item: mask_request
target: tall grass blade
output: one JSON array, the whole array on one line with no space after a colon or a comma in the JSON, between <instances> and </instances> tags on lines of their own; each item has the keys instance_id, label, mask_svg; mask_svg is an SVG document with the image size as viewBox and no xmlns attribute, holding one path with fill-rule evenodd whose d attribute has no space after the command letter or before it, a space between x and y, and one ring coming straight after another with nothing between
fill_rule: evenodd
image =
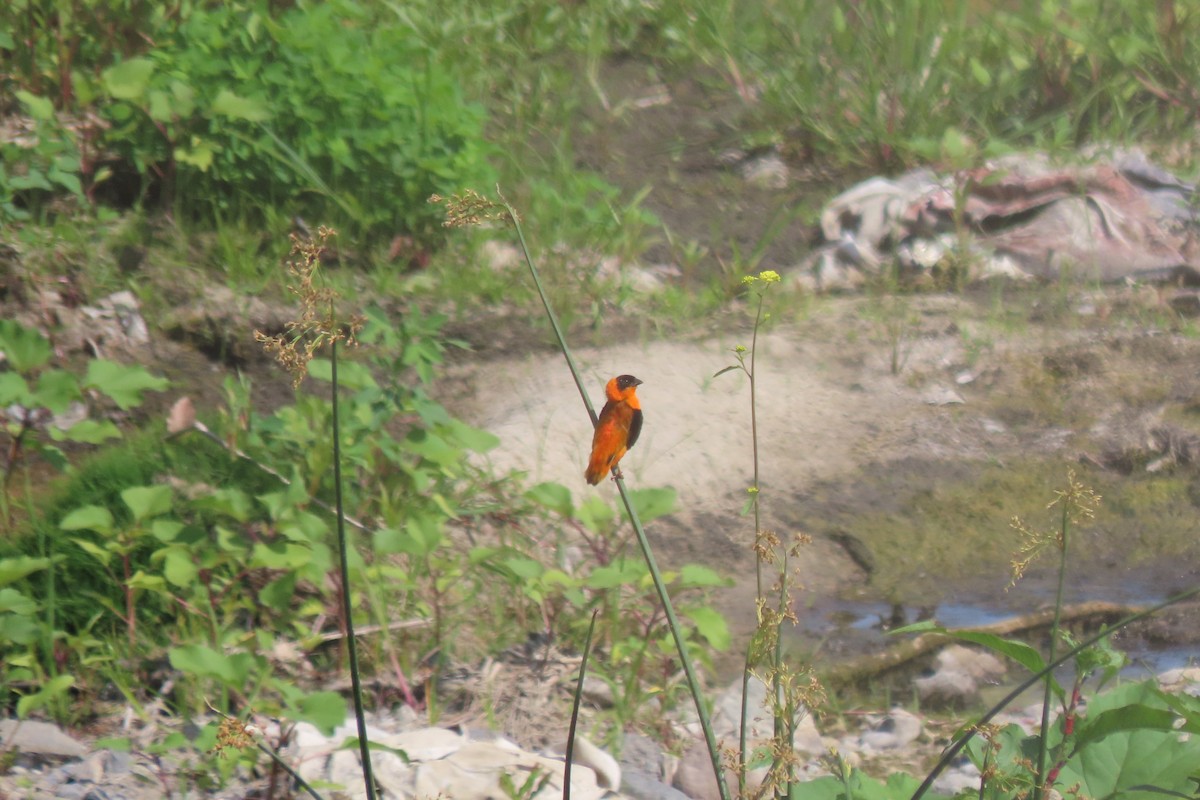
<instances>
[{"instance_id":1,"label":"tall grass blade","mask_svg":"<svg viewBox=\"0 0 1200 800\"><path fill-rule=\"evenodd\" d=\"M355 634L353 626L348 554L342 487L339 410L339 395L337 341L333 339L331 347L332 421L334 483L340 577L341 601L352 686L353 701L357 728L359 749L367 800L374 800L376 795L365 720L365 716Z\"/></svg>"},{"instance_id":2,"label":"tall grass blade","mask_svg":"<svg viewBox=\"0 0 1200 800\"><path fill-rule=\"evenodd\" d=\"M689 689L696 707L722 800L731 800L729 789L724 779L720 753L712 727L710 718L679 622L643 527L622 477L617 477L615 481L652 579L655 590L662 604L667 623L676 647ZM560 348L594 426L598 419L584 386L583 381L531 257L516 210L503 199L502 203L517 234L524 258L558 341Z\"/></svg>"},{"instance_id":3,"label":"tall grass blade","mask_svg":"<svg viewBox=\"0 0 1200 800\"><path fill-rule=\"evenodd\" d=\"M571 774L577 725L588 661L590 653L596 619L599 609L595 609L592 614L584 645L578 679L573 701L565 753L563 800L570 800Z\"/></svg>"}]
</instances>

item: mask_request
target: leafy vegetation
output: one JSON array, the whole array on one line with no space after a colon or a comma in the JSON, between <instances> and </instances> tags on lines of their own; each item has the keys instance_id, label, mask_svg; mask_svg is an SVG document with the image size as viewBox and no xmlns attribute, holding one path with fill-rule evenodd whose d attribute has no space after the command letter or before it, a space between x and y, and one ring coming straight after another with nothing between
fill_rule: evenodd
<instances>
[{"instance_id":1,"label":"leafy vegetation","mask_svg":"<svg viewBox=\"0 0 1200 800\"><path fill-rule=\"evenodd\" d=\"M358 626L365 670L392 675L398 700L438 712L438 671L545 632L564 648L579 648L595 611L596 673L613 691L606 731L648 726L698 693L691 663L732 644L724 619L707 599L722 577L696 564L659 574L642 535L636 555L619 509L551 482L527 487L518 476L489 474L479 457L497 443L429 397L451 347L443 311L540 302L524 281L481 263L468 236L447 242L430 195L501 182L549 249L546 296L572 329L593 325L632 295L578 267L610 255L634 262L663 236L686 278L647 304L684 319L726 303L761 259L762 244L723 262L705 242L672 240L647 189L627 193L581 166L581 135L631 114L604 81L609 64L637 62L652 82L684 74L740 103L735 136L746 150L775 145L790 159L844 170L897 169L936 160L958 170L998 151L1189 136L1200 106L1193 79L1200 64L1200 17L1179 3L1112 0L1099 15L1090 1L894 5L883 0L725 3L520 1L146 2L131 0L14 1L0 8L0 116L15 127L0 142L0 220L27 274L0 273L0 296L83 272L85 289L170 284L178 267L218 267L235 288L260 288L294 216L340 225L363 273L329 271L329 283L382 301L366 308L359 352L343 351L339 365L316 355L305 390L273 409L255 408L247 379L226 378L224 407L170 429L132 430L145 396L167 385L147 370L97 358L80 368L56 360L50 338L24 325L0 320L4 526L18 531L0 544L0 690L12 712L78 722L113 687L135 710L161 698L180 716L268 714L329 729L346 719L346 700L295 669L340 670L349 627ZM1064 789L1102 797L1152 784L1157 792L1194 795L1197 732L1200 707L1140 683L1097 692L1041 674L1067 648L1080 676L1107 673L1113 662L1103 649L1078 650L1063 633L1044 656L1023 643L974 639L1025 666L1064 713L1031 736L1011 727L960 738L996 798ZM752 666L769 674L782 753L797 704L816 698L782 659L778 630L791 612L786 585L790 548L760 528L755 479L756 553L780 559L778 605L761 605ZM773 759L771 779L790 796L910 797L920 781L904 774L882 784L839 762L832 777L800 784L787 760L742 745L738 767ZM872 312L893 373L902 372L915 330L909 303L886 291ZM155 250L165 266L122 266L110 250L145 244L161 226L197 235ZM648 521L676 509L671 490L622 491L630 518ZM220 783L238 764L201 755L194 784ZM49 499L31 492L34 469L63 476ZM154 697L156 671L169 668L178 680L169 698ZM205 752L224 735L212 719L195 742ZM337 553L339 521L350 524L344 574ZM398 253L428 270L397 276ZM735 356L753 383L753 351ZM156 747L189 747L179 733Z\"/></svg>"}]
</instances>

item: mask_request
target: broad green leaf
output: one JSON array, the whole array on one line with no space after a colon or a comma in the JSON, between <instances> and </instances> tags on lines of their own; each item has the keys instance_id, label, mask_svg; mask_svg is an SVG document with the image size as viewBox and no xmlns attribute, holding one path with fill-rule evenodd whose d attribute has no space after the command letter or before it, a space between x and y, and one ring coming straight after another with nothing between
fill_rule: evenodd
<instances>
[{"instance_id":1,"label":"broad green leaf","mask_svg":"<svg viewBox=\"0 0 1200 800\"><path fill-rule=\"evenodd\" d=\"M152 376L145 368L139 365L123 365L101 359L89 362L85 383L87 387L94 388L113 399L121 410L128 410L137 406L142 402L142 391L162 391L169 387L169 382L164 378Z\"/></svg>"},{"instance_id":2,"label":"broad green leaf","mask_svg":"<svg viewBox=\"0 0 1200 800\"><path fill-rule=\"evenodd\" d=\"M0 372L0 407L6 407L14 403L27 408L35 405L35 400L24 377L16 372Z\"/></svg>"},{"instance_id":3,"label":"broad green leaf","mask_svg":"<svg viewBox=\"0 0 1200 800\"><path fill-rule=\"evenodd\" d=\"M131 511L136 522L140 522L151 517L162 515L170 511L172 507L173 496L170 487L162 484L153 486L130 487L121 492L122 499Z\"/></svg>"},{"instance_id":4,"label":"broad green leaf","mask_svg":"<svg viewBox=\"0 0 1200 800\"><path fill-rule=\"evenodd\" d=\"M83 188L82 183L79 177L75 172L66 170L56 167L52 167L47 174L48 178L54 183L62 187L72 194L79 196L83 195Z\"/></svg>"},{"instance_id":5,"label":"broad green leaf","mask_svg":"<svg viewBox=\"0 0 1200 800\"><path fill-rule=\"evenodd\" d=\"M227 684L242 689L249 670L245 659L237 658L248 654L225 655L201 644L191 644L174 648L167 653L170 663L175 669L201 677L215 678Z\"/></svg>"},{"instance_id":6,"label":"broad green leaf","mask_svg":"<svg viewBox=\"0 0 1200 800\"><path fill-rule=\"evenodd\" d=\"M1156 708L1139 704L1131 704L1106 711L1094 716L1090 712L1077 727L1076 749L1081 749L1093 742L1115 733L1137 730L1151 730L1194 733L1200 732L1200 725L1180 725L1181 719L1175 712L1164 708Z\"/></svg>"},{"instance_id":7,"label":"broad green leaf","mask_svg":"<svg viewBox=\"0 0 1200 800\"><path fill-rule=\"evenodd\" d=\"M532 487L524 493L528 500L568 518L574 514L574 507L570 490L564 485L552 482L543 482Z\"/></svg>"},{"instance_id":8,"label":"broad green leaf","mask_svg":"<svg viewBox=\"0 0 1200 800\"><path fill-rule=\"evenodd\" d=\"M332 735L333 731L346 720L347 712L347 706L345 698L333 691L322 691L306 695L300 700L297 710L297 720L308 722L316 726L326 736Z\"/></svg>"},{"instance_id":9,"label":"broad green leaf","mask_svg":"<svg viewBox=\"0 0 1200 800\"><path fill-rule=\"evenodd\" d=\"M270 118L270 113L262 103L246 98L241 97L227 89L221 89L214 100L212 106L212 112L219 115L255 122L264 122Z\"/></svg>"},{"instance_id":10,"label":"broad green leaf","mask_svg":"<svg viewBox=\"0 0 1200 800\"><path fill-rule=\"evenodd\" d=\"M163 565L163 576L173 585L179 587L189 586L197 577L199 570L191 553L182 548L176 547L170 549L166 554Z\"/></svg>"},{"instance_id":11,"label":"broad green leaf","mask_svg":"<svg viewBox=\"0 0 1200 800\"><path fill-rule=\"evenodd\" d=\"M34 616L21 616L14 614L0 614L0 641L17 645L27 645L41 637L41 628ZM16 680L14 671L10 669L9 674L10 679Z\"/></svg>"},{"instance_id":12,"label":"broad green leaf","mask_svg":"<svg viewBox=\"0 0 1200 800\"><path fill-rule=\"evenodd\" d=\"M51 438L57 441L67 441L85 444L101 444L109 440L121 437L121 433L114 423L109 420L96 420L85 419L62 431L54 427L50 428Z\"/></svg>"},{"instance_id":13,"label":"broad green leaf","mask_svg":"<svg viewBox=\"0 0 1200 800\"><path fill-rule=\"evenodd\" d=\"M108 509L101 506L89 505L75 509L67 514L59 524L60 529L69 531L87 529L105 533L111 531L113 526L113 518Z\"/></svg>"},{"instance_id":14,"label":"broad green leaf","mask_svg":"<svg viewBox=\"0 0 1200 800\"><path fill-rule=\"evenodd\" d=\"M153 536L161 542L168 543L174 542L178 539L180 534L185 528L183 523L175 519L156 519L151 524L150 529Z\"/></svg>"},{"instance_id":15,"label":"broad green leaf","mask_svg":"<svg viewBox=\"0 0 1200 800\"><path fill-rule=\"evenodd\" d=\"M597 589L606 589L635 584L646 574L646 568L641 563L626 559L619 559L606 566L599 567L591 572L587 577L584 583L588 588Z\"/></svg>"},{"instance_id":16,"label":"broad green leaf","mask_svg":"<svg viewBox=\"0 0 1200 800\"><path fill-rule=\"evenodd\" d=\"M16 96L24 106L30 116L37 120L44 121L52 120L54 116L53 102L49 99L35 95L27 91L18 89L15 93Z\"/></svg>"},{"instance_id":17,"label":"broad green leaf","mask_svg":"<svg viewBox=\"0 0 1200 800\"><path fill-rule=\"evenodd\" d=\"M644 523L671 513L675 512L676 492L671 488L653 488L649 489L636 489L629 492L631 502L640 519Z\"/></svg>"},{"instance_id":18,"label":"broad green leaf","mask_svg":"<svg viewBox=\"0 0 1200 800\"><path fill-rule=\"evenodd\" d=\"M696 564L686 564L679 570L679 580L681 585L686 587L732 586L732 580L724 577L711 568Z\"/></svg>"},{"instance_id":19,"label":"broad green leaf","mask_svg":"<svg viewBox=\"0 0 1200 800\"><path fill-rule=\"evenodd\" d=\"M1120 797L1124 800L1148 800L1161 798L1164 793L1182 792L1194 797L1195 785L1192 779L1196 765L1200 763L1200 738L1171 731L1141 729L1111 733L1101 739L1090 742L1065 764L1059 776L1060 785L1077 787L1076 796L1097 798ZM1154 787L1154 791L1135 790L1135 787Z\"/></svg>"},{"instance_id":20,"label":"broad green leaf","mask_svg":"<svg viewBox=\"0 0 1200 800\"><path fill-rule=\"evenodd\" d=\"M24 327L12 320L0 320L0 349L16 372L27 374L44 365L49 361L53 351L49 341L38 332Z\"/></svg>"},{"instance_id":21,"label":"broad green leaf","mask_svg":"<svg viewBox=\"0 0 1200 800\"><path fill-rule=\"evenodd\" d=\"M45 372L39 376L34 394L34 399L37 404L48 408L55 413L61 413L67 410L72 401L82 398L78 377L64 370L52 369Z\"/></svg>"},{"instance_id":22,"label":"broad green leaf","mask_svg":"<svg viewBox=\"0 0 1200 800\"><path fill-rule=\"evenodd\" d=\"M10 586L0 589L0 613L10 613L23 616L33 615L37 609L37 605L33 600Z\"/></svg>"},{"instance_id":23,"label":"broad green leaf","mask_svg":"<svg viewBox=\"0 0 1200 800\"><path fill-rule=\"evenodd\" d=\"M725 617L719 612L708 606L699 606L687 610L687 614L695 624L697 632L707 641L710 646L719 651L724 651L731 645L731 635Z\"/></svg>"},{"instance_id":24,"label":"broad green leaf","mask_svg":"<svg viewBox=\"0 0 1200 800\"><path fill-rule=\"evenodd\" d=\"M310 547L286 541L276 541L271 543L257 542L253 546L250 564L256 567L263 567L269 569L291 570L305 566L311 560L312 552Z\"/></svg>"},{"instance_id":25,"label":"broad green leaf","mask_svg":"<svg viewBox=\"0 0 1200 800\"><path fill-rule=\"evenodd\" d=\"M133 58L115 65L103 71L102 80L107 91L115 98L126 100L136 100L141 98L145 92L155 68L154 62L145 58Z\"/></svg>"},{"instance_id":26,"label":"broad green leaf","mask_svg":"<svg viewBox=\"0 0 1200 800\"><path fill-rule=\"evenodd\" d=\"M845 784L840 777L826 776L811 781L797 782L790 785L789 800L907 800L911 798L920 784L920 780L904 772L893 772L885 784L856 769L852 769ZM943 796L931 792L923 795L930 800L940 800Z\"/></svg>"},{"instance_id":27,"label":"broad green leaf","mask_svg":"<svg viewBox=\"0 0 1200 800\"><path fill-rule=\"evenodd\" d=\"M404 552L404 542L405 534L395 528L385 527L374 530L373 544L376 554L384 555Z\"/></svg>"},{"instance_id":28,"label":"broad green leaf","mask_svg":"<svg viewBox=\"0 0 1200 800\"><path fill-rule=\"evenodd\" d=\"M51 560L47 558L36 558L25 556L0 559L0 586L6 586L27 576L32 573L46 569L51 565Z\"/></svg>"},{"instance_id":29,"label":"broad green leaf","mask_svg":"<svg viewBox=\"0 0 1200 800\"><path fill-rule=\"evenodd\" d=\"M297 577L296 572L288 572L265 585L259 593L258 598L267 607L280 611L287 609L295 592Z\"/></svg>"}]
</instances>

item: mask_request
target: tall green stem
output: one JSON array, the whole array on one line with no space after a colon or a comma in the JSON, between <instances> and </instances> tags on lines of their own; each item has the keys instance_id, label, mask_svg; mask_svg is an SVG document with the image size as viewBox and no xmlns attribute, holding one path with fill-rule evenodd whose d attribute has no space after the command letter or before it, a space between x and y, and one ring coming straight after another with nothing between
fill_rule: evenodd
<instances>
[{"instance_id":1,"label":"tall green stem","mask_svg":"<svg viewBox=\"0 0 1200 800\"><path fill-rule=\"evenodd\" d=\"M623 479L617 475L616 484L652 579L655 590L662 604L670 632L674 641L690 692L694 700L722 800L731 800L729 789L724 779L720 753L703 696L681 628L640 519L635 510ZM597 423L597 417L563 333L542 285L538 272L530 255L516 210L505 201L503 205L515 229L525 260L572 376L593 424Z\"/></svg>"},{"instance_id":2,"label":"tall green stem","mask_svg":"<svg viewBox=\"0 0 1200 800\"><path fill-rule=\"evenodd\" d=\"M345 629L359 748L367 800L374 800L376 795L366 727L362 690L353 620L347 544L342 486L340 436L339 394L337 345L336 338L331 345L332 421L334 483L340 575L342 612Z\"/></svg>"},{"instance_id":3,"label":"tall green stem","mask_svg":"<svg viewBox=\"0 0 1200 800\"><path fill-rule=\"evenodd\" d=\"M1060 555L1053 620L1051 626L1047 662L1055 661L1063 602L1067 561L1071 503L1064 497L1062 504ZM1053 675L1047 674L1043 697L1036 777L1036 785L1044 797L1046 789L1046 763L1048 748L1048 737L1050 722L1050 709L1052 698Z\"/></svg>"}]
</instances>

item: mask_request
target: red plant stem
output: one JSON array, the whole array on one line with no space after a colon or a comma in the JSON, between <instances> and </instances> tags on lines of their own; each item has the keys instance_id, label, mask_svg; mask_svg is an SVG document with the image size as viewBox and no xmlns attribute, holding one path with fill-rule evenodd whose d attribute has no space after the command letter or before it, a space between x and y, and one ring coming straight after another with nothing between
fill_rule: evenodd
<instances>
[{"instance_id":1,"label":"red plant stem","mask_svg":"<svg viewBox=\"0 0 1200 800\"><path fill-rule=\"evenodd\" d=\"M131 651L134 648L136 640L136 622L134 614L134 591L130 584L130 562L129 553L122 554L122 559L124 578L124 589L126 601L126 618L128 635Z\"/></svg>"}]
</instances>

